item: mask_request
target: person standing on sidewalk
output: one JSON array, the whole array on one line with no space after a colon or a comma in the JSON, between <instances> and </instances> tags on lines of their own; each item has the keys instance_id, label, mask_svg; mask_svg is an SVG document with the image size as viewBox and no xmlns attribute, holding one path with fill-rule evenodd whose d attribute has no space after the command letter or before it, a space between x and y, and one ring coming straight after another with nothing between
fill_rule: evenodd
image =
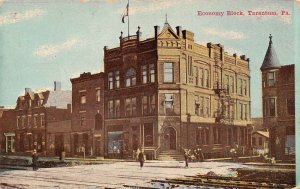
<instances>
[{"instance_id":1,"label":"person standing on sidewalk","mask_svg":"<svg viewBox=\"0 0 300 189\"><path fill-rule=\"evenodd\" d=\"M144 164L144 154L142 149L138 155L138 159L140 163L140 168L142 168Z\"/></svg>"},{"instance_id":2,"label":"person standing on sidewalk","mask_svg":"<svg viewBox=\"0 0 300 189\"><path fill-rule=\"evenodd\" d=\"M188 168L188 161L189 157L188 154L188 150L186 150L184 155L185 163L185 168Z\"/></svg>"},{"instance_id":3,"label":"person standing on sidewalk","mask_svg":"<svg viewBox=\"0 0 300 189\"><path fill-rule=\"evenodd\" d=\"M32 155L32 163L33 169L34 171L38 170L38 155L36 151L36 149L34 149Z\"/></svg>"}]
</instances>

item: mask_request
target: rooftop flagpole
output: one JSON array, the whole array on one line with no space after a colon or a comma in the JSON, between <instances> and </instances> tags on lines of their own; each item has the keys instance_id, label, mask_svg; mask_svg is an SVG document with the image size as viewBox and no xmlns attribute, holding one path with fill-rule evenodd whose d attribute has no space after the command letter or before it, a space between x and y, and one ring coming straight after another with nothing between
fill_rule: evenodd
<instances>
[{"instance_id":1,"label":"rooftop flagpole","mask_svg":"<svg viewBox=\"0 0 300 189\"><path fill-rule=\"evenodd\" d=\"M130 34L129 31L129 0L128 1L127 7L128 5L127 9L128 19L128 38Z\"/></svg>"}]
</instances>

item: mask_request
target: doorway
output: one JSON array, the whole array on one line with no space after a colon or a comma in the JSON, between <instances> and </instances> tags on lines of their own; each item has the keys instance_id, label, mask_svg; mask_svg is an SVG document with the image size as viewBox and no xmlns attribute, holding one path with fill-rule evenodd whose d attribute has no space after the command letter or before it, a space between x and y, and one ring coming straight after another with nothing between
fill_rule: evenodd
<instances>
[{"instance_id":1,"label":"doorway","mask_svg":"<svg viewBox=\"0 0 300 189\"><path fill-rule=\"evenodd\" d=\"M164 132L164 143L163 147L164 145L164 150L176 150L177 139L176 136L176 130L172 127L167 127Z\"/></svg>"}]
</instances>

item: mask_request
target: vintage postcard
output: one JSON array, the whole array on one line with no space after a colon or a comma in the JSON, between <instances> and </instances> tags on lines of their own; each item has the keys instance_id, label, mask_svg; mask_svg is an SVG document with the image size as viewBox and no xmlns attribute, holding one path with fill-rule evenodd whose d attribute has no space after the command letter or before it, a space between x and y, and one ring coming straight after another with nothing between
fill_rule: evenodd
<instances>
[{"instance_id":1,"label":"vintage postcard","mask_svg":"<svg viewBox=\"0 0 300 189\"><path fill-rule=\"evenodd\" d=\"M298 67L299 59L299 1L285 0L75 0L0 0L0 188L151 188L155 189L166 188L294 188L299 184L300 178L296 176L296 147L297 139L295 98L299 73Z\"/></svg>"}]
</instances>

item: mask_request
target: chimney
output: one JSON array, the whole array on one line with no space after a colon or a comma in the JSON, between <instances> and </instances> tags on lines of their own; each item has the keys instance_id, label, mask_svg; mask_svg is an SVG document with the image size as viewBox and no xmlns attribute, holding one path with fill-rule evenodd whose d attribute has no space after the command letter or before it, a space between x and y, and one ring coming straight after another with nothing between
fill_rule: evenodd
<instances>
[{"instance_id":1,"label":"chimney","mask_svg":"<svg viewBox=\"0 0 300 189\"><path fill-rule=\"evenodd\" d=\"M180 38L182 35L182 27L181 26L177 26L176 28L177 34Z\"/></svg>"},{"instance_id":2,"label":"chimney","mask_svg":"<svg viewBox=\"0 0 300 189\"><path fill-rule=\"evenodd\" d=\"M72 113L71 104L67 104L67 109L68 109L70 113Z\"/></svg>"},{"instance_id":3,"label":"chimney","mask_svg":"<svg viewBox=\"0 0 300 189\"><path fill-rule=\"evenodd\" d=\"M54 81L54 91L61 91L61 82L57 81Z\"/></svg>"},{"instance_id":4,"label":"chimney","mask_svg":"<svg viewBox=\"0 0 300 189\"><path fill-rule=\"evenodd\" d=\"M156 25L157 26L154 26L155 34L155 38L156 40L160 29L160 27Z\"/></svg>"},{"instance_id":5,"label":"chimney","mask_svg":"<svg viewBox=\"0 0 300 189\"><path fill-rule=\"evenodd\" d=\"M25 88L25 94L26 94L32 91L31 88Z\"/></svg>"}]
</instances>

